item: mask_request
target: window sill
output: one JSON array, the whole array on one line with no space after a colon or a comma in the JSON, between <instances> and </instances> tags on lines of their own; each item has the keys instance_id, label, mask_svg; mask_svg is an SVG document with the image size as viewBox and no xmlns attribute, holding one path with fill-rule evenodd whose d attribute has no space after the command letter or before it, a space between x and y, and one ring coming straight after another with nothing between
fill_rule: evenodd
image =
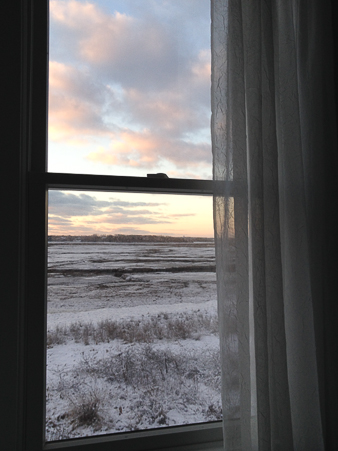
<instances>
[{"instance_id":1,"label":"window sill","mask_svg":"<svg viewBox=\"0 0 338 451\"><path fill-rule=\"evenodd\" d=\"M119 451L154 451L161 450L190 451L209 450L218 451L223 449L222 432L222 422L205 423L193 425L172 427L164 429L160 429L138 432L124 433L112 435L108 435L46 443L43 449L46 450L65 450L63 449L90 451L107 451L117 447Z\"/></svg>"}]
</instances>

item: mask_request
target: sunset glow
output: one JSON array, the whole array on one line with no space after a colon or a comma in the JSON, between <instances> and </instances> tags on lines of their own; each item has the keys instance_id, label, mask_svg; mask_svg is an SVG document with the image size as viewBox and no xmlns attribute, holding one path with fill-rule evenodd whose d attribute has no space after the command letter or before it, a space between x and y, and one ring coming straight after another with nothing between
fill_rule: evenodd
<instances>
[{"instance_id":1,"label":"sunset glow","mask_svg":"<svg viewBox=\"0 0 338 451\"><path fill-rule=\"evenodd\" d=\"M192 196L149 194L121 193L106 193L63 191L50 190L49 195L49 218L48 235L88 235L95 234L100 235L109 234L113 235L117 234L160 235L195 237L213 237L212 210L212 198L208 196Z\"/></svg>"}]
</instances>

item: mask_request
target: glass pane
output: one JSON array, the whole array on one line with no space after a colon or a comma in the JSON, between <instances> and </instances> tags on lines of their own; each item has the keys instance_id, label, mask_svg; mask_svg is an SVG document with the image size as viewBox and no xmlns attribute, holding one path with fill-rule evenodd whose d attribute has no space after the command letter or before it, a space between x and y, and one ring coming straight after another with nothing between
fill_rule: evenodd
<instances>
[{"instance_id":1,"label":"glass pane","mask_svg":"<svg viewBox=\"0 0 338 451\"><path fill-rule=\"evenodd\" d=\"M55 172L86 173L139 176L160 172L166 173L169 177L211 179L210 114L210 0L95 0L50 0L49 122L49 136L48 171Z\"/></svg>"},{"instance_id":2,"label":"glass pane","mask_svg":"<svg viewBox=\"0 0 338 451\"><path fill-rule=\"evenodd\" d=\"M46 437L48 441L102 434L122 432L212 421L221 419L219 344L216 299L215 259L212 220L212 197L204 197L150 194L135 194L49 191L48 271Z\"/></svg>"}]
</instances>

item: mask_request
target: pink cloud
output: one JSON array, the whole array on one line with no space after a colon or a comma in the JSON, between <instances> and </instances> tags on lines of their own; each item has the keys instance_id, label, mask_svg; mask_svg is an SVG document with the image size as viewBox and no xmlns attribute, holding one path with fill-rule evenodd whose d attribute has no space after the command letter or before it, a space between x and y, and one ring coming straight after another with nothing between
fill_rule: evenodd
<instances>
[{"instance_id":1,"label":"pink cloud","mask_svg":"<svg viewBox=\"0 0 338 451\"><path fill-rule=\"evenodd\" d=\"M109 150L99 149L98 151L90 153L87 157L89 160L111 165L115 164L127 166L147 166L158 161L159 157L159 148L161 141L148 132L140 133L128 130L117 136L115 140L112 140Z\"/></svg>"},{"instance_id":2,"label":"pink cloud","mask_svg":"<svg viewBox=\"0 0 338 451\"><path fill-rule=\"evenodd\" d=\"M101 134L107 134L109 131L105 125L102 118L102 107L103 109L106 94L104 86L96 86L91 81L87 74L80 71L76 68L52 60L49 65L49 138L54 141L67 140L82 143L90 136Z\"/></svg>"},{"instance_id":3,"label":"pink cloud","mask_svg":"<svg viewBox=\"0 0 338 451\"><path fill-rule=\"evenodd\" d=\"M188 162L190 168L210 164L210 143L193 144L178 138L189 128L194 128L194 123L203 121L195 117L187 107L177 108L180 99L178 95L168 93L161 98L149 96L136 90L127 91L125 104L129 106L132 117L142 120L152 126L140 132L130 129L120 130L114 125L107 126L104 121L105 96L110 94L110 100L114 102L113 95L105 90L105 86L95 86L89 79L86 74L71 66L51 61L50 66L50 97L49 120L49 138L53 141L67 141L68 143L80 145L91 142L99 137L104 137L110 140L109 149L99 148L87 156L88 160L109 165L121 165L126 167L153 168L162 161L166 160L186 170Z\"/></svg>"},{"instance_id":4,"label":"pink cloud","mask_svg":"<svg viewBox=\"0 0 338 451\"><path fill-rule=\"evenodd\" d=\"M163 22L156 20L155 16L149 17L133 17L117 12L113 14L105 14L96 4L78 2L74 0L68 2L52 0L51 5L51 20L53 24L63 27L67 33L71 33L72 44L68 50L73 52L74 60L89 64L107 77L112 77L123 86L135 86L150 90L170 85L177 72L177 65L172 63L177 60L182 43L178 44L176 37L172 35L172 30L164 26ZM184 57L180 62L180 73L188 69L187 61Z\"/></svg>"},{"instance_id":5,"label":"pink cloud","mask_svg":"<svg viewBox=\"0 0 338 451\"><path fill-rule=\"evenodd\" d=\"M160 92L149 93L134 89L130 89L125 91L125 96L129 110L131 111L135 119L146 127L151 127L161 131L163 133L171 136L184 133L187 130L197 129L205 125L205 121L208 121L208 117L202 116L197 108L194 109L187 99L184 91L180 89L176 89Z\"/></svg>"},{"instance_id":6,"label":"pink cloud","mask_svg":"<svg viewBox=\"0 0 338 451\"><path fill-rule=\"evenodd\" d=\"M104 16L98 9L96 5L88 2L84 3L73 0L68 1L56 0L50 0L50 13L51 19L56 21L61 22L71 28L78 29L80 30L83 26L101 23Z\"/></svg>"},{"instance_id":7,"label":"pink cloud","mask_svg":"<svg viewBox=\"0 0 338 451\"><path fill-rule=\"evenodd\" d=\"M210 155L210 145L206 143L197 144L189 143L183 141L171 139L152 133L148 130L141 132L135 132L130 130L126 130L118 135L112 142L109 149L100 149L87 155L88 160L110 165L120 165L125 166L151 168L162 161L166 160L179 166L188 162L191 167L208 164L208 159Z\"/></svg>"}]
</instances>

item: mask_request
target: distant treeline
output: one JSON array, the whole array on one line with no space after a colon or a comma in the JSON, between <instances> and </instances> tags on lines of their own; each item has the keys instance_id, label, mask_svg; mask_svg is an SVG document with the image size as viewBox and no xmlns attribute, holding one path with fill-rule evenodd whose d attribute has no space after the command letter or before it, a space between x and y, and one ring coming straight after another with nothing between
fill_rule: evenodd
<instances>
[{"instance_id":1,"label":"distant treeline","mask_svg":"<svg viewBox=\"0 0 338 451\"><path fill-rule=\"evenodd\" d=\"M214 238L198 237L180 237L157 235L125 235L121 234L113 235L95 235L82 236L62 235L48 235L48 242L116 242L173 242L177 243L196 242L207 242L214 243Z\"/></svg>"}]
</instances>

